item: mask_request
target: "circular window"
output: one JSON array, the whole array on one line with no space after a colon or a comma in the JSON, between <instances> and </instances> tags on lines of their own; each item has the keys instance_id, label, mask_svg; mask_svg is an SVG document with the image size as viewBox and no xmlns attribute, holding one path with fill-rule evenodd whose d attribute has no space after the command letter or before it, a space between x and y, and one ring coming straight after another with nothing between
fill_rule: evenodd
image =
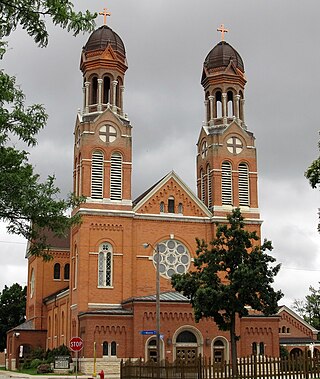
<instances>
[{"instance_id":1,"label":"circular window","mask_svg":"<svg viewBox=\"0 0 320 379\"><path fill-rule=\"evenodd\" d=\"M159 258L159 267L160 275L166 278L171 278L175 274L182 274L186 273L190 265L191 259L190 255L186 247L180 242L176 240L170 239L171 240L164 241L158 244L158 249L159 253L155 252L153 256L153 261L155 268Z\"/></svg>"},{"instance_id":2,"label":"circular window","mask_svg":"<svg viewBox=\"0 0 320 379\"><path fill-rule=\"evenodd\" d=\"M234 136L231 136L227 141L227 148L229 152L235 155L236 155L242 152L243 148L243 146L242 141L238 138Z\"/></svg>"},{"instance_id":3,"label":"circular window","mask_svg":"<svg viewBox=\"0 0 320 379\"><path fill-rule=\"evenodd\" d=\"M103 125L99 130L99 137L102 141L107 143L111 143L115 141L117 137L117 132L116 128L110 125Z\"/></svg>"}]
</instances>

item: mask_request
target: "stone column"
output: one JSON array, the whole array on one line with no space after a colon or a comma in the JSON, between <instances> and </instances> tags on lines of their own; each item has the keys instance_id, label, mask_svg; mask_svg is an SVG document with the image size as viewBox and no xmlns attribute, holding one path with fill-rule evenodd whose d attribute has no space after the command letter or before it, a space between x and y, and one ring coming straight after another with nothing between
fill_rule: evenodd
<instances>
[{"instance_id":1,"label":"stone column","mask_svg":"<svg viewBox=\"0 0 320 379\"><path fill-rule=\"evenodd\" d=\"M124 114L123 105L123 100L125 87L123 86L124 85L120 86L120 113L123 117Z\"/></svg>"},{"instance_id":2,"label":"stone column","mask_svg":"<svg viewBox=\"0 0 320 379\"><path fill-rule=\"evenodd\" d=\"M112 86L111 101L112 108L113 112L116 112L117 111L116 102L116 89L118 82L119 81L115 80L111 82Z\"/></svg>"},{"instance_id":3,"label":"stone column","mask_svg":"<svg viewBox=\"0 0 320 379\"><path fill-rule=\"evenodd\" d=\"M245 125L245 121L244 110L245 100L243 99L241 99L240 102L241 107L240 118L241 119L243 124Z\"/></svg>"},{"instance_id":4,"label":"stone column","mask_svg":"<svg viewBox=\"0 0 320 379\"><path fill-rule=\"evenodd\" d=\"M240 95L238 94L236 95L235 96L235 115L236 117L238 123L240 119Z\"/></svg>"},{"instance_id":5,"label":"stone column","mask_svg":"<svg viewBox=\"0 0 320 379\"><path fill-rule=\"evenodd\" d=\"M205 125L208 125L208 120L209 122L208 117L208 104L209 104L208 100L206 100L204 101L205 107Z\"/></svg>"},{"instance_id":6,"label":"stone column","mask_svg":"<svg viewBox=\"0 0 320 379\"><path fill-rule=\"evenodd\" d=\"M84 112L85 114L89 113L89 90L90 82L85 82L85 103Z\"/></svg>"},{"instance_id":7,"label":"stone column","mask_svg":"<svg viewBox=\"0 0 320 379\"><path fill-rule=\"evenodd\" d=\"M227 93L222 93L222 111L223 123L226 124L227 122Z\"/></svg>"},{"instance_id":8,"label":"stone column","mask_svg":"<svg viewBox=\"0 0 320 379\"><path fill-rule=\"evenodd\" d=\"M97 79L98 85L98 100L97 111L102 111L102 87L103 79Z\"/></svg>"},{"instance_id":9,"label":"stone column","mask_svg":"<svg viewBox=\"0 0 320 379\"><path fill-rule=\"evenodd\" d=\"M214 118L214 101L215 97L211 95L211 96L208 97L210 104L210 122L213 122Z\"/></svg>"}]
</instances>

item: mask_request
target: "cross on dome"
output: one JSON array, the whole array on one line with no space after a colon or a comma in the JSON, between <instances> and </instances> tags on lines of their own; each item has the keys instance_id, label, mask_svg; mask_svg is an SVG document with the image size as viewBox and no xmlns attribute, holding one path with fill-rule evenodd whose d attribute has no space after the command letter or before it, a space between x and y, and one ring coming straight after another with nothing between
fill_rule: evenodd
<instances>
[{"instance_id":1,"label":"cross on dome","mask_svg":"<svg viewBox=\"0 0 320 379\"><path fill-rule=\"evenodd\" d=\"M227 33L229 30L224 27L224 24L221 24L219 28L218 27L217 31L221 32L221 40L224 41L225 33Z\"/></svg>"},{"instance_id":2,"label":"cross on dome","mask_svg":"<svg viewBox=\"0 0 320 379\"><path fill-rule=\"evenodd\" d=\"M107 23L107 16L111 16L111 14L108 10L107 8L103 8L103 11L99 12L99 15L103 15L104 17L104 25L108 24Z\"/></svg>"}]
</instances>

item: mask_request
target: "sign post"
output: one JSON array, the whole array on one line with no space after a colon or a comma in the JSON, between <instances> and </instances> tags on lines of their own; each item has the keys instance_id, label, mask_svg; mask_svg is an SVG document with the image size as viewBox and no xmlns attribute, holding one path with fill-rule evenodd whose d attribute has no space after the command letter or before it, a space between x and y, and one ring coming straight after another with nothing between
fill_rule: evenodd
<instances>
[{"instance_id":1,"label":"sign post","mask_svg":"<svg viewBox=\"0 0 320 379\"><path fill-rule=\"evenodd\" d=\"M82 350L83 346L83 340L79 337L72 337L69 342L69 346L72 351L76 352L76 376L75 374L76 379L77 379L78 369L78 352Z\"/></svg>"}]
</instances>

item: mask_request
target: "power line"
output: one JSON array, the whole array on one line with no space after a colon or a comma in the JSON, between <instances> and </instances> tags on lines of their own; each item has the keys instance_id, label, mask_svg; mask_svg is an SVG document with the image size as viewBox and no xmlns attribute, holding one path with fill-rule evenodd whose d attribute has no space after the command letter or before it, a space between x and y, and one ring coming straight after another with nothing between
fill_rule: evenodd
<instances>
[{"instance_id":1,"label":"power line","mask_svg":"<svg viewBox=\"0 0 320 379\"><path fill-rule=\"evenodd\" d=\"M28 242L22 242L14 241L10 241L0 240L0 243L15 244L25 244Z\"/></svg>"}]
</instances>

